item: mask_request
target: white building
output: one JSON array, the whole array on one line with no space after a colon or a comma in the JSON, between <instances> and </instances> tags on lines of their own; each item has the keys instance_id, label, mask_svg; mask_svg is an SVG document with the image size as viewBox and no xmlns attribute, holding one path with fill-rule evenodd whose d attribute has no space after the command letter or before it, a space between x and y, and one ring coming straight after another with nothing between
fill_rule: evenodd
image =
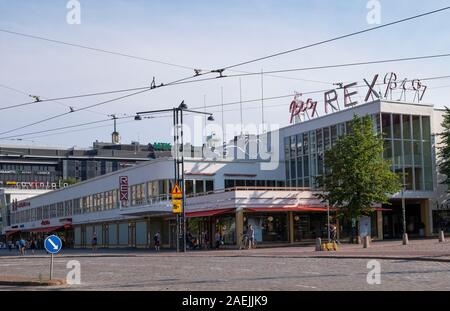
<instances>
[{"instance_id":1,"label":"white building","mask_svg":"<svg viewBox=\"0 0 450 311\"><path fill-rule=\"evenodd\" d=\"M384 134L385 140L384 158L392 160L392 170L404 174L407 230L411 237L430 236L443 226L449 232L450 214L447 203L446 187L439 184L440 178L437 173L436 144L443 112L430 105L383 100L375 100L286 127L269 134L276 138L267 153L272 155L272 169L267 161L244 159L196 159L190 158L185 160L185 176L186 206L189 232L203 244L205 239L213 241L215 232L220 230L226 246L239 243L245 226L250 224L254 225L257 240L262 243L296 243L326 236L327 207L314 196L314 177L323 174L323 152L346 132L346 125L355 115L371 115L374 122L374 130ZM22 207L11 210L9 224L5 229L8 234L18 231L27 232L49 232L55 230L65 237L67 244L82 247L90 246L94 232L98 239L98 244L104 247L147 247L153 244L153 234L161 232L163 247L176 247L176 220L171 211L170 191L173 178L174 165L171 159L159 159L93 179L68 187L22 201ZM399 238L402 232L401 194L391 196L391 205L378 207L376 213L361 220L361 233L368 234L378 239ZM128 177L128 200L121 200L120 182L122 176ZM351 223L340 221L339 226L341 239L350 235Z\"/></svg>"}]
</instances>

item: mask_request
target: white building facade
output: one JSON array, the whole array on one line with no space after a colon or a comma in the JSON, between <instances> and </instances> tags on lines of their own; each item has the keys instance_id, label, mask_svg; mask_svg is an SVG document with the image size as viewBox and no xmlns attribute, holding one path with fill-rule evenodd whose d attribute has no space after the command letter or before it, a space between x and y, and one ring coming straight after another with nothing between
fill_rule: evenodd
<instances>
[{"instance_id":1,"label":"white building facade","mask_svg":"<svg viewBox=\"0 0 450 311\"><path fill-rule=\"evenodd\" d=\"M220 232L225 245L232 247L240 243L246 225L253 225L257 241L265 245L309 242L318 237L327 237L327 210L327 206L316 198L315 177L324 173L323 160L324 150L332 146L341 135L345 135L348 123L355 115L370 115L374 123L374 131L384 134L385 144L384 157L392 162L392 170L404 177L407 230L412 237L432 236L441 228L450 232L450 215L447 203L447 188L439 183L441 178L437 172L436 146L443 112L430 105L381 100L377 100L295 124L269 134L277 138L268 153L273 155L272 166L260 159L207 159L186 158L185 163L185 191L189 233L203 246L213 244L215 232ZM148 247L152 245L154 233L160 232L163 247L175 248L176 244L176 220L171 207L170 190L173 185L174 164L172 159L158 159L22 201L13 211L9 206L9 218L4 230L9 235L58 233L65 239L66 245L77 247L89 247L95 233L100 247ZM390 205L377 206L375 213L361 220L360 233L378 239L400 238L402 232L401 193L392 195ZM350 220L332 219L338 224L340 237L349 237L352 225Z\"/></svg>"}]
</instances>

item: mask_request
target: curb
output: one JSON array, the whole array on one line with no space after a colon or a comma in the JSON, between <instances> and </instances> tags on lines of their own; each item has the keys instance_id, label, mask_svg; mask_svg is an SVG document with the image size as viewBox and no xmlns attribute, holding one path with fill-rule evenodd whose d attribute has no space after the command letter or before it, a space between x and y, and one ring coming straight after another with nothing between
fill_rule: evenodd
<instances>
[{"instance_id":1,"label":"curb","mask_svg":"<svg viewBox=\"0 0 450 311\"><path fill-rule=\"evenodd\" d=\"M61 279L47 280L42 281L30 279L26 280L25 278L21 280L19 279L12 279L8 280L4 279L0 279L0 285L7 286L58 286L67 285L66 280Z\"/></svg>"}]
</instances>

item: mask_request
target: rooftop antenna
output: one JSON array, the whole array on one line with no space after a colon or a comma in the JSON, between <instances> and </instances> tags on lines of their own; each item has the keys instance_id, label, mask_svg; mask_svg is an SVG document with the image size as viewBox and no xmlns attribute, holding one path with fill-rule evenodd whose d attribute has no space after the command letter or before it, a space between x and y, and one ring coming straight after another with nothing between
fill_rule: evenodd
<instances>
[{"instance_id":1,"label":"rooftop antenna","mask_svg":"<svg viewBox=\"0 0 450 311\"><path fill-rule=\"evenodd\" d=\"M117 122L117 116L115 114L111 114L110 117L112 117L114 124L114 130L112 134L112 143L115 144L119 144L120 142L119 133L117 131L117 125L116 120Z\"/></svg>"}]
</instances>

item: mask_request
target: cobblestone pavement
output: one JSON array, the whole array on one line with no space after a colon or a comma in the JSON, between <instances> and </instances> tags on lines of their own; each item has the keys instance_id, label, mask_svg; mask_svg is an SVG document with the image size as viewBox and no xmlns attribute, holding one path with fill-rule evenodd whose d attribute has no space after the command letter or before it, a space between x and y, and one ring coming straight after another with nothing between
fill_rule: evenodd
<instances>
[{"instance_id":1,"label":"cobblestone pavement","mask_svg":"<svg viewBox=\"0 0 450 311\"><path fill-rule=\"evenodd\" d=\"M147 250L100 250L95 253L85 250L72 250L56 256L54 278L65 278L68 271L66 267L68 261L74 259L81 263L81 284L62 287L51 287L58 290L226 290L351 290L450 290L450 243L440 244L433 240L425 241L413 241L409 246L404 246L399 242L383 242L365 250L359 245L343 245L339 252L314 252L311 247L288 247L239 251L235 250L207 251L189 252L185 255L172 252L163 252L157 253ZM49 266L49 256L41 254L29 255L24 257L12 256L6 251L0 251L0 275L17 275L35 277L48 274ZM368 261L376 255L381 266L381 285L371 285L367 283ZM0 286L4 290L12 290L25 289L10 286ZM320 257L327 256L338 256L338 258ZM397 259L388 259L394 255Z\"/></svg>"}]
</instances>

